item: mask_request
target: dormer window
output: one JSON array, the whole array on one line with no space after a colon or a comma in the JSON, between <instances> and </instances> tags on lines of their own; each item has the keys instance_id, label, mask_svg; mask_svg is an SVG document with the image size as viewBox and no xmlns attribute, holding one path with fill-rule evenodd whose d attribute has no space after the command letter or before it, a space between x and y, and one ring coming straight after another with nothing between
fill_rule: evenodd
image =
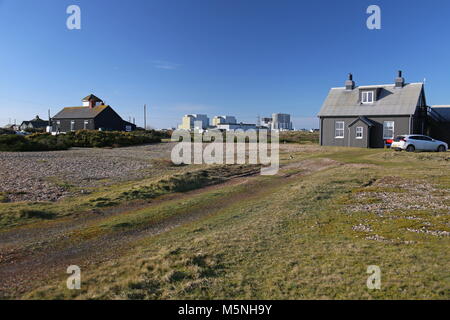
<instances>
[{"instance_id":1,"label":"dormer window","mask_svg":"<svg viewBox=\"0 0 450 320\"><path fill-rule=\"evenodd\" d=\"M373 91L363 91L361 94L361 102L364 104L370 104L374 103L375 97L375 92Z\"/></svg>"}]
</instances>

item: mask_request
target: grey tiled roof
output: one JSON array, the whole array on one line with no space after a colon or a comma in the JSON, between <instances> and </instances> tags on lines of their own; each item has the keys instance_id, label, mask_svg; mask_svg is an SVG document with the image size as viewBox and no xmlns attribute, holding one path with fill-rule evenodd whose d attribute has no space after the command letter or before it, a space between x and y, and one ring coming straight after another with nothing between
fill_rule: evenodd
<instances>
[{"instance_id":1,"label":"grey tiled roof","mask_svg":"<svg viewBox=\"0 0 450 320\"><path fill-rule=\"evenodd\" d=\"M67 107L62 110L53 117L53 119L90 119L94 118L103 111L109 107L110 106L104 105L100 105L90 109L92 108L86 107Z\"/></svg>"},{"instance_id":2,"label":"grey tiled roof","mask_svg":"<svg viewBox=\"0 0 450 320\"><path fill-rule=\"evenodd\" d=\"M442 117L448 121L450 122L450 105L436 105L432 106L432 108L435 112L439 113L441 117Z\"/></svg>"},{"instance_id":3,"label":"grey tiled roof","mask_svg":"<svg viewBox=\"0 0 450 320\"><path fill-rule=\"evenodd\" d=\"M410 115L415 113L416 109L423 87L423 83L406 84L403 88L395 88L395 84L389 85L361 86L349 91L344 88L332 88L329 93L318 115L319 117L324 116L365 116L388 115ZM373 104L361 104L359 96L360 89L379 89L379 95Z\"/></svg>"}]
</instances>

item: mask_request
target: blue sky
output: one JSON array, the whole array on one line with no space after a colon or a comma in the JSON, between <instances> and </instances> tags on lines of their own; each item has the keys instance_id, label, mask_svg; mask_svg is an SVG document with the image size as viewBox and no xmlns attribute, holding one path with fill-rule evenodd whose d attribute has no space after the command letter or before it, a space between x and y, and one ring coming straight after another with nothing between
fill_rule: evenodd
<instances>
[{"instance_id":1,"label":"blue sky","mask_svg":"<svg viewBox=\"0 0 450 320\"><path fill-rule=\"evenodd\" d=\"M106 0L0 0L0 38L2 42L0 53L0 124L6 124L9 118L26 121L38 114L46 118L48 108L54 114L63 107L81 105L80 99L91 92L101 97L126 119L134 116L138 125L143 125L142 105L149 104L149 122L154 128L174 127L185 113L207 113L210 117L220 114L235 115L239 121L255 123L258 114L263 117L275 112L291 113L296 128L317 126L316 116L330 87L342 86L349 71L353 73L357 84L392 83L398 69L402 69L408 82L426 81L428 104L450 104L450 24L448 20L450 5L448 0L413 1L409 0L368 1L364 0L317 1L213 0L139 0L128 1ZM382 30L370 30L366 27L367 7L373 4L380 5L382 12ZM81 30L68 30L66 8L73 3L81 7Z\"/></svg>"}]
</instances>

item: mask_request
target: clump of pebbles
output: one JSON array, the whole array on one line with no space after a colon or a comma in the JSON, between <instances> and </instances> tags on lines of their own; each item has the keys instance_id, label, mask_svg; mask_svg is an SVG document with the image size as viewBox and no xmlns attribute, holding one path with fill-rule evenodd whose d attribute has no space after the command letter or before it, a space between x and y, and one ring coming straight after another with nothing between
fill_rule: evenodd
<instances>
[{"instance_id":1,"label":"clump of pebbles","mask_svg":"<svg viewBox=\"0 0 450 320\"><path fill-rule=\"evenodd\" d=\"M88 149L76 148L65 151L41 152L0 152L0 194L3 201L55 201L81 191L86 192L83 188L89 188L142 178L151 173L147 170L152 167L152 159L165 157L170 159L171 144L159 144L112 149Z\"/></svg>"}]
</instances>

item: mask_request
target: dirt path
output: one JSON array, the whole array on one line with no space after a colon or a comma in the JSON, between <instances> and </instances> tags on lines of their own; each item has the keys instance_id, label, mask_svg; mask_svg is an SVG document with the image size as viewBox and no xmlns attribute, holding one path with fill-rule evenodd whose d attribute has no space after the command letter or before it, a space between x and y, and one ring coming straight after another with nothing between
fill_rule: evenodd
<instances>
[{"instance_id":1,"label":"dirt path","mask_svg":"<svg viewBox=\"0 0 450 320\"><path fill-rule=\"evenodd\" d=\"M51 223L35 229L23 228L0 234L0 298L17 297L26 292L53 279L58 279L65 275L66 269L69 265L78 265L84 270L108 260L112 260L126 253L127 249L132 248L135 242L147 237L157 235L216 213L230 205L239 201L261 197L264 193L274 189L281 183L334 166L336 162L326 159L321 160L304 161L286 166L290 171L286 173L280 173L281 178L276 185L271 181L263 182L255 177L243 177L235 178L219 185L215 185L181 194L175 194L167 195L148 204L136 204L132 208L124 206L112 209L100 216L64 220L59 222ZM241 184L246 184L252 192L245 193L235 192L230 195L224 196L211 203L205 203L193 210L188 208L181 214L167 218L162 221L152 225L133 230L113 232L96 238L72 243L69 238L75 232L96 224L109 217L126 212L167 203L175 202L222 188Z\"/></svg>"}]
</instances>

